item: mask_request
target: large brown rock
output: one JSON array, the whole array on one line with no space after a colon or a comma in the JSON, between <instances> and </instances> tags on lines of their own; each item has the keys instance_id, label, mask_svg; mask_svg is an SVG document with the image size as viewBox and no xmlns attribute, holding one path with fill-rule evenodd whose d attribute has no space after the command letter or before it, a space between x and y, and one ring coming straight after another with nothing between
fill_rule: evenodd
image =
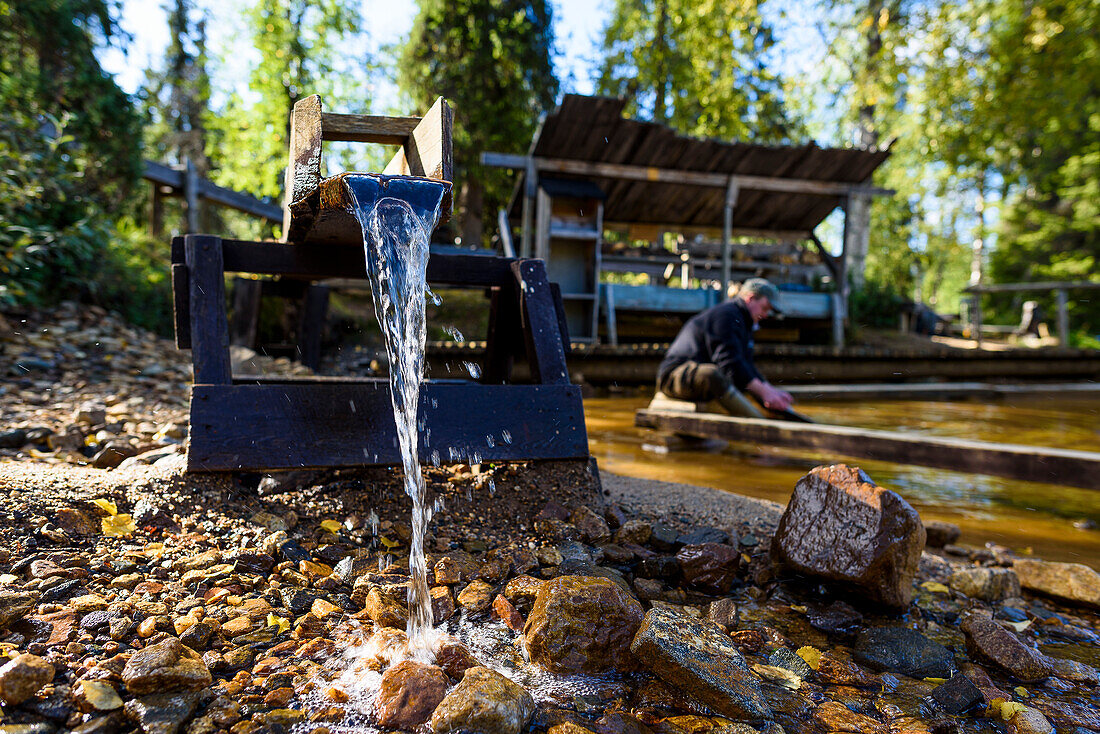
<instances>
[{"instance_id":1,"label":"large brown rock","mask_svg":"<svg viewBox=\"0 0 1100 734\"><path fill-rule=\"evenodd\" d=\"M478 732L482 734L518 734L525 730L535 710L535 702L527 691L504 676L490 669L478 666L468 669L457 686L448 693L431 716L431 729L437 734L444 734L448 732Z\"/></svg>"},{"instance_id":2,"label":"large brown rock","mask_svg":"<svg viewBox=\"0 0 1100 734\"><path fill-rule=\"evenodd\" d=\"M914 578L926 538L918 513L898 494L878 486L860 469L839 464L816 467L799 480L779 524L771 546L772 561L779 569L854 586L870 599L895 609L905 608L912 599Z\"/></svg>"},{"instance_id":3,"label":"large brown rock","mask_svg":"<svg viewBox=\"0 0 1100 734\"><path fill-rule=\"evenodd\" d=\"M1100 609L1100 574L1084 564L1049 562L1027 559L1020 559L1015 561L1013 566L1021 586L1025 589L1048 595L1062 600Z\"/></svg>"},{"instance_id":4,"label":"large brown rock","mask_svg":"<svg viewBox=\"0 0 1100 734\"><path fill-rule=\"evenodd\" d=\"M548 582L541 587L524 628L526 643L531 659L552 672L561 674L596 673L612 670L629 670L635 667L629 648L645 613L639 601L614 582L606 578L585 576L563 576Z\"/></svg>"},{"instance_id":5,"label":"large brown rock","mask_svg":"<svg viewBox=\"0 0 1100 734\"><path fill-rule=\"evenodd\" d=\"M428 721L436 707L444 698L449 684L444 671L439 667L406 659L387 669L381 678L381 688L377 702L379 714L378 723L385 727L410 730Z\"/></svg>"},{"instance_id":6,"label":"large brown rock","mask_svg":"<svg viewBox=\"0 0 1100 734\"><path fill-rule=\"evenodd\" d=\"M994 665L1021 682L1038 682L1051 675L1053 670L1043 654L1021 642L1015 635L1002 627L989 617L975 614L966 615L960 627L965 636L967 653L976 661Z\"/></svg>"},{"instance_id":7,"label":"large brown rock","mask_svg":"<svg viewBox=\"0 0 1100 734\"><path fill-rule=\"evenodd\" d=\"M181 689L199 689L212 683L211 673L200 655L193 650L183 645L175 638L169 638L138 651L130 658L122 672L122 678L130 693L138 695L160 694Z\"/></svg>"}]
</instances>

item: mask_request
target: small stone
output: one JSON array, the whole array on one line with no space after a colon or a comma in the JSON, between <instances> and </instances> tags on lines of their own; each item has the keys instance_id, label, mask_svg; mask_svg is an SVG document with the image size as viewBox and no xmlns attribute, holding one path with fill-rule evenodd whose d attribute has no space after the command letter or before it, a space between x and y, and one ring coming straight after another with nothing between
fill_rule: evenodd
<instances>
[{"instance_id":1,"label":"small stone","mask_svg":"<svg viewBox=\"0 0 1100 734\"><path fill-rule=\"evenodd\" d=\"M661 679L727 716L757 720L771 718L771 712L755 678L730 638L718 626L655 606L647 612L631 647L634 657Z\"/></svg>"},{"instance_id":2,"label":"small stone","mask_svg":"<svg viewBox=\"0 0 1100 734\"><path fill-rule=\"evenodd\" d=\"M199 654L180 643L178 639L170 637L162 642L147 647L137 652L130 658L122 672L122 679L131 693L142 695L157 691L164 692L180 689L198 689L210 684L212 680L209 670Z\"/></svg>"},{"instance_id":3,"label":"small stone","mask_svg":"<svg viewBox=\"0 0 1100 734\"><path fill-rule=\"evenodd\" d=\"M572 514L570 519L573 525L580 531L582 540L587 543L597 545L608 542L611 538L611 530L606 520L587 507L581 505Z\"/></svg>"},{"instance_id":4,"label":"small stone","mask_svg":"<svg viewBox=\"0 0 1100 734\"><path fill-rule=\"evenodd\" d=\"M445 555L437 561L433 569L436 583L449 586L471 581L477 577L478 569L478 564L469 554L463 551L455 551Z\"/></svg>"},{"instance_id":5,"label":"small stone","mask_svg":"<svg viewBox=\"0 0 1100 734\"><path fill-rule=\"evenodd\" d=\"M1053 671L1042 654L1024 644L1013 634L988 617L970 613L964 618L960 627L966 637L966 649L971 658L977 661L993 664L1021 682L1038 682L1050 676Z\"/></svg>"},{"instance_id":6,"label":"small stone","mask_svg":"<svg viewBox=\"0 0 1100 734\"><path fill-rule=\"evenodd\" d=\"M726 531L718 528L708 527L700 527L694 529L687 533L678 536L677 543L683 546L709 544L713 543L718 544L727 544L731 542L730 534ZM736 545L736 539L734 539L733 545Z\"/></svg>"},{"instance_id":7,"label":"small stone","mask_svg":"<svg viewBox=\"0 0 1100 734\"><path fill-rule=\"evenodd\" d=\"M377 703L379 725L386 727L411 730L427 721L446 694L449 683L443 670L439 667L406 659L387 669L383 675Z\"/></svg>"},{"instance_id":8,"label":"small stone","mask_svg":"<svg viewBox=\"0 0 1100 734\"><path fill-rule=\"evenodd\" d=\"M508 600L504 595L497 595L492 603L493 616L505 624L505 626L515 632L521 633L523 631L524 621L522 616Z\"/></svg>"},{"instance_id":9,"label":"small stone","mask_svg":"<svg viewBox=\"0 0 1100 734\"><path fill-rule=\"evenodd\" d=\"M68 605L75 611L79 613L83 613L106 610L108 605L104 598L96 594L89 594L73 598Z\"/></svg>"},{"instance_id":10,"label":"small stone","mask_svg":"<svg viewBox=\"0 0 1100 734\"><path fill-rule=\"evenodd\" d=\"M649 540L651 533L651 527L649 523L639 520L629 520L624 523L615 531L614 538L615 542L621 544L630 544L643 545Z\"/></svg>"},{"instance_id":11,"label":"small stone","mask_svg":"<svg viewBox=\"0 0 1100 734\"><path fill-rule=\"evenodd\" d=\"M1094 608L1100 608L1100 574L1085 564L1048 562L1028 559L1019 559L1014 562L1013 567L1023 588L1057 598L1061 600Z\"/></svg>"},{"instance_id":12,"label":"small stone","mask_svg":"<svg viewBox=\"0 0 1100 734\"><path fill-rule=\"evenodd\" d=\"M179 639L182 644L194 650L199 651L206 650L217 628L214 624L204 621L197 621L181 634Z\"/></svg>"},{"instance_id":13,"label":"small stone","mask_svg":"<svg viewBox=\"0 0 1100 734\"><path fill-rule=\"evenodd\" d=\"M738 620L738 607L736 601L731 598L725 598L712 601L708 607L707 620L728 630L731 630L737 626Z\"/></svg>"},{"instance_id":14,"label":"small stone","mask_svg":"<svg viewBox=\"0 0 1100 734\"><path fill-rule=\"evenodd\" d=\"M949 714L960 714L982 703L983 699L982 693L972 681L965 675L959 674L954 676L949 680L933 689L930 695L935 702Z\"/></svg>"},{"instance_id":15,"label":"small stone","mask_svg":"<svg viewBox=\"0 0 1100 734\"><path fill-rule=\"evenodd\" d=\"M1030 707L1025 707L1024 709L1016 712L1008 722L1007 729L1010 734L1053 734L1055 728L1051 723L1040 711Z\"/></svg>"},{"instance_id":16,"label":"small stone","mask_svg":"<svg viewBox=\"0 0 1100 734\"><path fill-rule=\"evenodd\" d=\"M499 673L484 667L474 667L467 670L459 684L445 696L431 716L431 729L436 734L467 731L482 734L522 734L535 711L535 702L527 691Z\"/></svg>"},{"instance_id":17,"label":"small stone","mask_svg":"<svg viewBox=\"0 0 1100 734\"><path fill-rule=\"evenodd\" d=\"M4 629L20 619L35 606L40 596L36 593L19 591L12 589L0 589L0 629Z\"/></svg>"},{"instance_id":18,"label":"small stone","mask_svg":"<svg viewBox=\"0 0 1100 734\"><path fill-rule=\"evenodd\" d=\"M954 544L960 536L961 531L958 525L952 523L941 521L928 521L923 523L926 533L926 547L933 548L942 548L947 545Z\"/></svg>"},{"instance_id":19,"label":"small stone","mask_svg":"<svg viewBox=\"0 0 1100 734\"><path fill-rule=\"evenodd\" d=\"M890 730L884 724L868 716L854 712L842 704L834 701L826 701L818 706L813 713L813 717L826 731L835 732L850 732L854 734L885 734Z\"/></svg>"},{"instance_id":20,"label":"small stone","mask_svg":"<svg viewBox=\"0 0 1100 734\"><path fill-rule=\"evenodd\" d=\"M78 695L78 700L84 704L86 710L98 711L102 712L115 710L123 707L123 701L113 686L106 681L94 680L83 680L75 688Z\"/></svg>"},{"instance_id":21,"label":"small stone","mask_svg":"<svg viewBox=\"0 0 1100 734\"><path fill-rule=\"evenodd\" d=\"M42 687L53 680L55 669L51 664L39 656L31 654L21 654L0 668L0 699L12 706L18 705L32 696Z\"/></svg>"},{"instance_id":22,"label":"small stone","mask_svg":"<svg viewBox=\"0 0 1100 734\"><path fill-rule=\"evenodd\" d=\"M525 575L521 575L510 580L505 587L503 593L508 600L517 605L525 605L532 604L535 600L539 591L546 582L544 580Z\"/></svg>"},{"instance_id":23,"label":"small stone","mask_svg":"<svg viewBox=\"0 0 1100 734\"><path fill-rule=\"evenodd\" d=\"M695 587L719 594L728 592L736 578L740 560L740 554L734 547L718 543L707 542L705 543L684 545L678 552L676 556L686 582Z\"/></svg>"},{"instance_id":24,"label":"small stone","mask_svg":"<svg viewBox=\"0 0 1100 734\"><path fill-rule=\"evenodd\" d=\"M125 705L126 716L138 725L145 734L175 734L187 721L199 705L200 693L187 691L186 692L166 693L145 696L128 701Z\"/></svg>"},{"instance_id":25,"label":"small stone","mask_svg":"<svg viewBox=\"0 0 1100 734\"><path fill-rule=\"evenodd\" d=\"M817 679L824 683L870 689L881 687L882 682L852 662L838 658L830 653L822 653L819 659L816 673Z\"/></svg>"},{"instance_id":26,"label":"small stone","mask_svg":"<svg viewBox=\"0 0 1100 734\"><path fill-rule=\"evenodd\" d=\"M802 658L786 647L775 648L768 660L769 665L786 669L792 672L802 679L808 678L813 672L811 666Z\"/></svg>"},{"instance_id":27,"label":"small stone","mask_svg":"<svg viewBox=\"0 0 1100 734\"><path fill-rule=\"evenodd\" d=\"M866 630L857 637L852 657L878 671L889 671L920 679L930 677L949 678L955 670L954 658L950 650L909 628L897 627L884 627Z\"/></svg>"},{"instance_id":28,"label":"small stone","mask_svg":"<svg viewBox=\"0 0 1100 734\"><path fill-rule=\"evenodd\" d=\"M835 601L823 609L811 609L807 616L810 626L830 634L846 635L856 633L863 624L863 615L845 602Z\"/></svg>"},{"instance_id":29,"label":"small stone","mask_svg":"<svg viewBox=\"0 0 1100 734\"><path fill-rule=\"evenodd\" d=\"M435 586L430 588L429 592L431 600L432 613L434 625L438 625L450 618L454 615L457 609L450 587L446 586Z\"/></svg>"},{"instance_id":30,"label":"small stone","mask_svg":"<svg viewBox=\"0 0 1100 734\"><path fill-rule=\"evenodd\" d=\"M364 610L371 619L378 625L384 627L404 628L408 620L408 609L407 604L401 596L385 591L380 587L374 587L367 594L364 603Z\"/></svg>"},{"instance_id":31,"label":"small stone","mask_svg":"<svg viewBox=\"0 0 1100 734\"><path fill-rule=\"evenodd\" d=\"M440 646L436 654L436 662L450 678L460 681L467 670L478 665L478 663L469 650L463 643L448 637Z\"/></svg>"},{"instance_id":32,"label":"small stone","mask_svg":"<svg viewBox=\"0 0 1100 734\"><path fill-rule=\"evenodd\" d=\"M948 581L948 586L970 598L991 602L1020 596L1021 587L1016 573L1013 569L988 567L963 568L953 574Z\"/></svg>"},{"instance_id":33,"label":"small stone","mask_svg":"<svg viewBox=\"0 0 1100 734\"><path fill-rule=\"evenodd\" d=\"M627 671L636 667L630 652L631 642L643 617L642 605L618 584L605 578L580 576L563 576L545 583L540 590L524 628L527 648L532 660L552 672L564 674L604 672L608 670Z\"/></svg>"},{"instance_id":34,"label":"small stone","mask_svg":"<svg viewBox=\"0 0 1100 734\"><path fill-rule=\"evenodd\" d=\"M470 613L479 613L487 610L492 606L494 595L492 586L484 581L476 580L468 584L458 595L458 604Z\"/></svg>"}]
</instances>

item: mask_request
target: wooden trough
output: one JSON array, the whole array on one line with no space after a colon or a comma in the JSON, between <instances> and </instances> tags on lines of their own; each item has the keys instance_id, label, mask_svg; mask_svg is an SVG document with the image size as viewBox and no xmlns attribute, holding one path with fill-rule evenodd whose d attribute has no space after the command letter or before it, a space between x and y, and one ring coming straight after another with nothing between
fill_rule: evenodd
<instances>
[{"instance_id":1,"label":"wooden trough","mask_svg":"<svg viewBox=\"0 0 1100 734\"><path fill-rule=\"evenodd\" d=\"M398 174L412 173L449 183L451 167L450 110L441 98L424 118L385 118L323 114L319 98L309 97L295 107L288 179L287 242L250 242L196 234L172 240L172 269L177 347L191 349L194 370L187 465L193 471L269 470L362 465L399 465L400 457L388 380L335 378L234 378L231 371L224 274L243 273L309 283L329 278L367 279L360 225L349 210L340 176L320 179L320 142L331 139L404 143L391 166ZM434 254L427 263L428 284L483 289L490 297L489 333L481 380L427 380L421 386L418 419L422 429L419 453L423 462L589 458L580 387L570 384L565 361L566 338L559 296L548 281L542 260ZM532 384L511 384L512 363L518 356L527 360Z\"/></svg>"},{"instance_id":2,"label":"wooden trough","mask_svg":"<svg viewBox=\"0 0 1100 734\"><path fill-rule=\"evenodd\" d=\"M740 418L708 413L666 410L638 410L635 415L636 426L682 435L820 452L849 457L923 466L1030 481L1058 484L1089 489L1100 489L1100 453L929 436L907 432L898 432L816 424L803 424L761 419Z\"/></svg>"}]
</instances>

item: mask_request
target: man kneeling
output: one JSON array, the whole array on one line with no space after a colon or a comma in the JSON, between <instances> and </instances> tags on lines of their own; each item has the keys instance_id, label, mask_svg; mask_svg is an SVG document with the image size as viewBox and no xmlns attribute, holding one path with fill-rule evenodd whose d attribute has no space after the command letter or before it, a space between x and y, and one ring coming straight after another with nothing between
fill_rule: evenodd
<instances>
[{"instance_id":1,"label":"man kneeling","mask_svg":"<svg viewBox=\"0 0 1100 734\"><path fill-rule=\"evenodd\" d=\"M753 361L753 334L760 322L772 312L781 313L778 307L779 291L774 285L762 278L753 278L744 282L735 297L695 315L684 326L672 344L659 368L657 386L659 391L672 398L695 402L718 401L730 415L759 418L765 417L757 407L744 396L743 392L751 392L768 410L787 411L794 400L790 394L771 385L757 370Z\"/></svg>"}]
</instances>

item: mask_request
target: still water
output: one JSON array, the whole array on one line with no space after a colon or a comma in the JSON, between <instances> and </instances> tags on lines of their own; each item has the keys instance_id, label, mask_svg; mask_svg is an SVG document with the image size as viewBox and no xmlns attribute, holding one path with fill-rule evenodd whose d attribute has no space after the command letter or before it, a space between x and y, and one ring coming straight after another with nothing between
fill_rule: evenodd
<instances>
[{"instance_id":1,"label":"still water","mask_svg":"<svg viewBox=\"0 0 1100 734\"><path fill-rule=\"evenodd\" d=\"M898 492L917 508L923 518L944 520L958 524L964 530L960 543L979 546L991 541L1049 560L1082 562L1100 570L1100 530L1074 527L1084 520L1100 526L1100 492L875 461L848 460L864 468L877 483ZM657 435L633 426L634 410L647 406L650 397L591 398L584 402L591 451L603 469L617 474L710 487L785 503L797 479L816 464L841 462L842 457L801 453L744 444L720 444L703 448L663 453L645 448ZM888 430L914 431L934 435L1100 452L1100 397L1077 396L1070 398L1015 397L993 403L912 401L800 402L796 407L819 422Z\"/></svg>"}]
</instances>

